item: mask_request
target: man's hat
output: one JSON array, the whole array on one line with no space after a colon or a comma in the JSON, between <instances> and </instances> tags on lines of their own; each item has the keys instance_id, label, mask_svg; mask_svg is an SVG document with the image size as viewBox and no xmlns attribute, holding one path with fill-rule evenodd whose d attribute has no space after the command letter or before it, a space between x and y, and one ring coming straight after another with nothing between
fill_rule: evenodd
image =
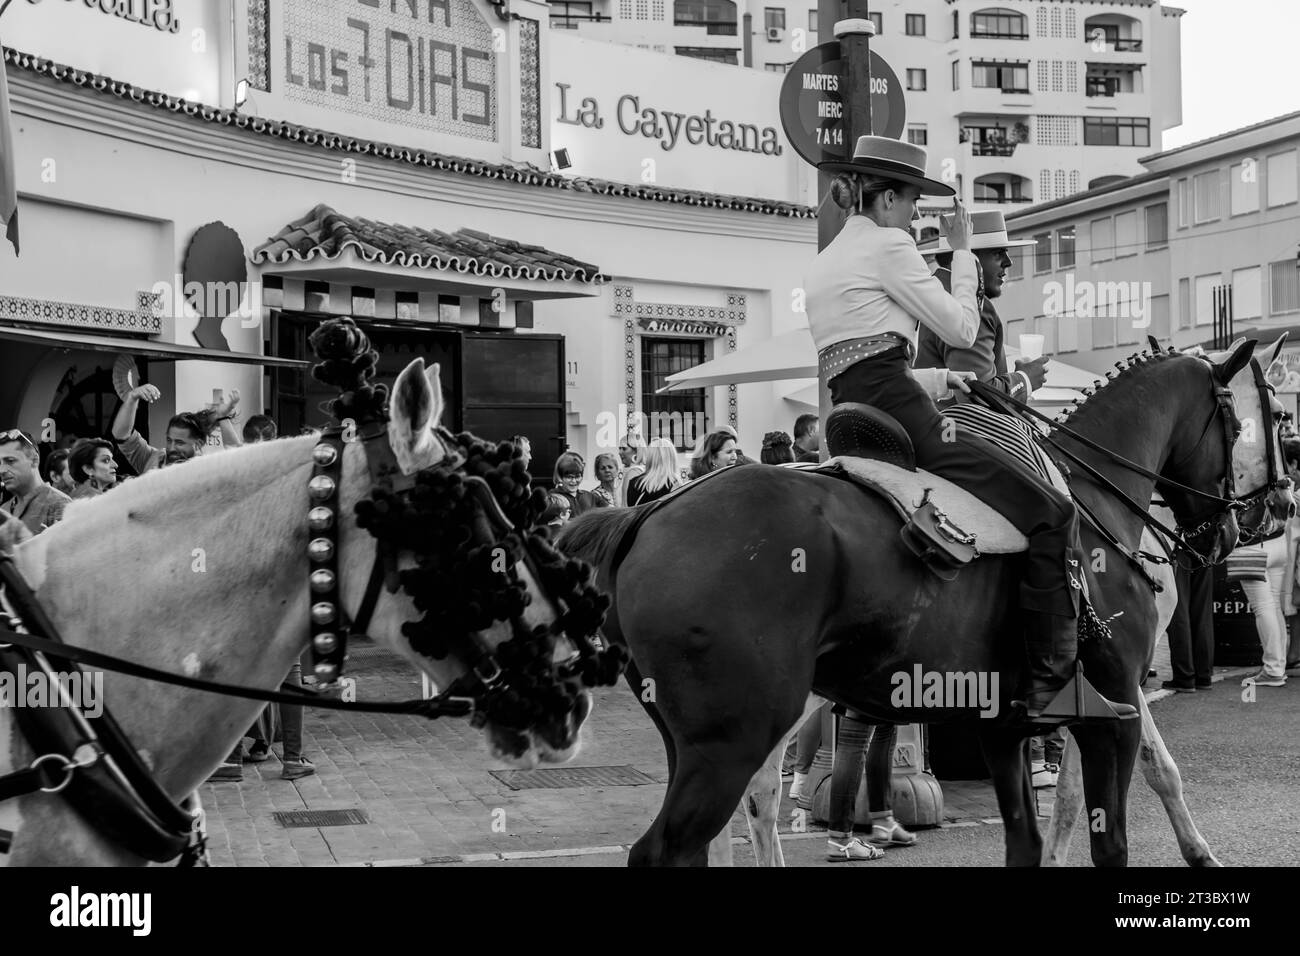
<instances>
[{"instance_id":1,"label":"man's hat","mask_svg":"<svg viewBox=\"0 0 1300 956\"><path fill-rule=\"evenodd\" d=\"M843 173L866 175L895 180L921 188L923 196L954 196L956 190L951 186L925 177L927 154L924 148L885 136L866 135L858 138L852 161L825 162L818 165L819 170L830 174Z\"/></svg>"},{"instance_id":2,"label":"man's hat","mask_svg":"<svg viewBox=\"0 0 1300 956\"><path fill-rule=\"evenodd\" d=\"M969 247L971 251L1036 246L1034 239L1015 240L1009 239L1003 213L998 211L982 211L971 214L972 229ZM954 251L944 235L938 238L929 240L917 247L924 256Z\"/></svg>"}]
</instances>

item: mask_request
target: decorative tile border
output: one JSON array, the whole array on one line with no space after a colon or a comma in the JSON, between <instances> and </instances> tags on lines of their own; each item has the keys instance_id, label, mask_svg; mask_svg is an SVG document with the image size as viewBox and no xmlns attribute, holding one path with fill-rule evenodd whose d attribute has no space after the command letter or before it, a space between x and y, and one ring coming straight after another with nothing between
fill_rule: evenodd
<instances>
[{"instance_id":1,"label":"decorative tile border","mask_svg":"<svg viewBox=\"0 0 1300 956\"><path fill-rule=\"evenodd\" d=\"M248 0L248 42L247 59L248 77L250 86L261 91L271 92L269 44L270 40L270 0Z\"/></svg>"},{"instance_id":2,"label":"decorative tile border","mask_svg":"<svg viewBox=\"0 0 1300 956\"><path fill-rule=\"evenodd\" d=\"M633 426L638 410L637 334L642 333L673 334L701 337L724 337L729 351L736 350L736 327L745 322L747 307L746 294L729 292L726 307L637 302L632 285L614 284L613 316L624 320L625 395L629 426ZM728 388L728 423L737 428L738 414L737 387L731 384Z\"/></svg>"},{"instance_id":3,"label":"decorative tile border","mask_svg":"<svg viewBox=\"0 0 1300 956\"><path fill-rule=\"evenodd\" d=\"M537 20L520 19L520 33L521 145L530 148L540 148L542 144L541 133L540 54L539 27Z\"/></svg>"},{"instance_id":4,"label":"decorative tile border","mask_svg":"<svg viewBox=\"0 0 1300 956\"><path fill-rule=\"evenodd\" d=\"M119 332L124 331L156 335L162 332L160 296L152 292L137 292L137 306L136 310L116 309L47 300L30 299L10 296L0 296L0 318L35 324Z\"/></svg>"}]
</instances>

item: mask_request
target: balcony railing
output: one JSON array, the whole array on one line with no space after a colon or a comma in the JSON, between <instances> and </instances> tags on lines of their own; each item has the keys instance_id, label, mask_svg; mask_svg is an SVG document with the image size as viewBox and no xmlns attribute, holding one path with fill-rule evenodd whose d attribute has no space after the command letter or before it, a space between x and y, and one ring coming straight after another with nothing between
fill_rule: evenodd
<instances>
[{"instance_id":1,"label":"balcony railing","mask_svg":"<svg viewBox=\"0 0 1300 956\"><path fill-rule=\"evenodd\" d=\"M598 13L592 15L570 14L556 14L552 13L549 22L551 28L560 29L578 29L579 23L584 22L611 22L611 17Z\"/></svg>"},{"instance_id":2,"label":"balcony railing","mask_svg":"<svg viewBox=\"0 0 1300 956\"><path fill-rule=\"evenodd\" d=\"M1001 204L1013 204L1030 203L1033 201L1031 197L1017 196L1006 197L990 196L975 196L973 198L975 203Z\"/></svg>"},{"instance_id":3,"label":"balcony railing","mask_svg":"<svg viewBox=\"0 0 1300 956\"><path fill-rule=\"evenodd\" d=\"M1141 52L1143 43L1142 39L1118 38L1107 36L1104 42L1113 52ZM1085 36L1085 42L1091 45L1094 41L1091 37Z\"/></svg>"},{"instance_id":4,"label":"balcony railing","mask_svg":"<svg viewBox=\"0 0 1300 956\"><path fill-rule=\"evenodd\" d=\"M1022 33L995 32L972 32L970 35L971 39L998 39L1029 40L1028 32Z\"/></svg>"},{"instance_id":5,"label":"balcony railing","mask_svg":"<svg viewBox=\"0 0 1300 956\"><path fill-rule=\"evenodd\" d=\"M976 156L1000 156L1007 157L1013 155L1017 144L1009 142L972 142L972 154Z\"/></svg>"},{"instance_id":6,"label":"balcony railing","mask_svg":"<svg viewBox=\"0 0 1300 956\"><path fill-rule=\"evenodd\" d=\"M1101 78L1089 76L1086 80L1086 96L1091 97L1101 96L1106 97L1112 97L1121 92L1118 78L1108 77Z\"/></svg>"},{"instance_id":7,"label":"balcony railing","mask_svg":"<svg viewBox=\"0 0 1300 956\"><path fill-rule=\"evenodd\" d=\"M706 27L707 35L730 36L736 36L738 24L735 20L729 22L719 21L703 21L686 18L674 18L674 26L681 26Z\"/></svg>"}]
</instances>

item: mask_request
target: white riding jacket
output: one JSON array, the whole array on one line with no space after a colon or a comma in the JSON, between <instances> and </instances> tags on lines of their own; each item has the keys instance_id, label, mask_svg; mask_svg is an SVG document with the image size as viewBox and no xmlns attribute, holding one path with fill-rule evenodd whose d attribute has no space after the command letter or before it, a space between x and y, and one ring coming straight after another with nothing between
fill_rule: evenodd
<instances>
[{"instance_id":1,"label":"white riding jacket","mask_svg":"<svg viewBox=\"0 0 1300 956\"><path fill-rule=\"evenodd\" d=\"M930 328L948 345L967 349L975 342L981 320L976 299L979 263L975 255L962 249L953 253L951 296L930 271L909 233L897 228L881 227L864 215L853 215L847 220L837 237L820 253L805 277L806 308L812 335L818 352L843 341L890 332L900 333L912 343L913 356L920 322ZM912 369L911 374L937 402L952 395L946 383L948 369Z\"/></svg>"}]
</instances>

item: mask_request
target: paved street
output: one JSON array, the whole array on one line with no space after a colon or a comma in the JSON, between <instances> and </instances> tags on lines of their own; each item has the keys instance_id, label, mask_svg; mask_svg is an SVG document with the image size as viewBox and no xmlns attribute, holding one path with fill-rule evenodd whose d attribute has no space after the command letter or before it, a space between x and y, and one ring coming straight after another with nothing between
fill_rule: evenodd
<instances>
[{"instance_id":1,"label":"paved street","mask_svg":"<svg viewBox=\"0 0 1300 956\"><path fill-rule=\"evenodd\" d=\"M512 790L489 772L503 767L490 761L478 734L462 721L308 712L305 750L318 774L292 782L279 779L279 759L245 766L244 781L203 787L215 866L372 865L625 865L627 848L649 825L663 796L667 770L657 734L625 686L600 692L578 767L631 767L655 781L644 785ZM1300 865L1300 741L1295 733L1300 687L1260 688L1257 704L1241 703L1237 678L1218 682L1211 692L1156 700L1153 713L1183 773L1192 815L1224 865ZM918 847L894 851L877 865L1000 865L1004 854L992 787L978 782L944 783L946 827L922 832ZM1137 777L1131 790L1130 858L1134 865L1182 865L1170 829L1155 795ZM356 647L349 667L361 699L399 699L419 695L420 680L405 664L374 646ZM272 818L275 811L364 809L368 824L285 830ZM789 800L783 801L783 847L788 865L825 865L821 833L788 834ZM737 865L752 865L742 816L732 822ZM1071 865L1089 865L1085 839L1077 832ZM1050 791L1043 791L1041 812L1050 811ZM1156 664L1167 675L1162 654Z\"/></svg>"}]
</instances>

